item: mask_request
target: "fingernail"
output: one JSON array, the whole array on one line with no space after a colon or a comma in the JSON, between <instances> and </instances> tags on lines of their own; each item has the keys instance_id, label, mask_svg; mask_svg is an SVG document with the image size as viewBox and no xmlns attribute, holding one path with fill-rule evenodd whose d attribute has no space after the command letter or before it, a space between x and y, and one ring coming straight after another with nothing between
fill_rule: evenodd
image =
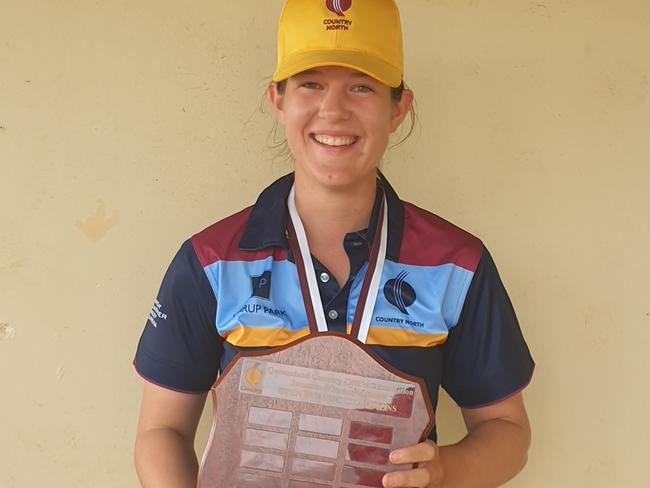
<instances>
[{"instance_id":1,"label":"fingernail","mask_svg":"<svg viewBox=\"0 0 650 488\"><path fill-rule=\"evenodd\" d=\"M395 463L399 461L399 458L400 456L398 451L394 451L392 452L391 452L389 457L391 462Z\"/></svg>"},{"instance_id":2,"label":"fingernail","mask_svg":"<svg viewBox=\"0 0 650 488\"><path fill-rule=\"evenodd\" d=\"M391 478L390 474L385 474L382 480L382 486L385 487L390 487L390 478Z\"/></svg>"}]
</instances>

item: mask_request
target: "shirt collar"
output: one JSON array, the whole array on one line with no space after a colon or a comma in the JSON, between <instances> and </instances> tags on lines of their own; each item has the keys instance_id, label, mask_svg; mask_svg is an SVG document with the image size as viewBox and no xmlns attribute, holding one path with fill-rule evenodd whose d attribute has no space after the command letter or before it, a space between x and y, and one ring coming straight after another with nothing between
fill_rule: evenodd
<instances>
[{"instance_id":1,"label":"shirt collar","mask_svg":"<svg viewBox=\"0 0 650 488\"><path fill-rule=\"evenodd\" d=\"M240 250L249 251L257 251L267 247L274 246L289 247L286 232L288 213L286 202L293 183L294 175L290 173L274 182L260 194L251 212L239 245ZM394 261L398 261L403 231L403 206L396 193L382 173L378 172L379 187L385 192L388 206L388 233L387 258ZM368 229L363 237L371 244L378 218L380 198L376 198L373 208Z\"/></svg>"}]
</instances>

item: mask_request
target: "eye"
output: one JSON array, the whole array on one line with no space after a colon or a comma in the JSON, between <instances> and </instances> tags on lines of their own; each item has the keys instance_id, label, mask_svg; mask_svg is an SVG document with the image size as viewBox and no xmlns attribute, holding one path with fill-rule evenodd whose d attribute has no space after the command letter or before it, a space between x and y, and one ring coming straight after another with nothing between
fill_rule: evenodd
<instances>
[{"instance_id":1,"label":"eye","mask_svg":"<svg viewBox=\"0 0 650 488\"><path fill-rule=\"evenodd\" d=\"M308 81L301 84L301 87L309 89L317 89L321 86L317 83L312 81Z\"/></svg>"},{"instance_id":2,"label":"eye","mask_svg":"<svg viewBox=\"0 0 650 488\"><path fill-rule=\"evenodd\" d=\"M373 91L372 88L367 85L355 85L353 88L354 93L355 92L362 93L368 93Z\"/></svg>"}]
</instances>

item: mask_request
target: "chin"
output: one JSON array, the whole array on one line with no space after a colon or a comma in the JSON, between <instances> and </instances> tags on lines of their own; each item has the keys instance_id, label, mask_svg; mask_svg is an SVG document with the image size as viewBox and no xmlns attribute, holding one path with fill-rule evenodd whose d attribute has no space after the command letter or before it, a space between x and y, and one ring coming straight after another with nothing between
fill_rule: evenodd
<instances>
[{"instance_id":1,"label":"chin","mask_svg":"<svg viewBox=\"0 0 650 488\"><path fill-rule=\"evenodd\" d=\"M363 186L369 180L374 180L376 177L376 168L372 167L372 171L361 172L357 171L352 171L348 168L339 168L339 169L328 167L330 168L323 168L312 173L313 177L320 185L334 189L343 189Z\"/></svg>"}]
</instances>

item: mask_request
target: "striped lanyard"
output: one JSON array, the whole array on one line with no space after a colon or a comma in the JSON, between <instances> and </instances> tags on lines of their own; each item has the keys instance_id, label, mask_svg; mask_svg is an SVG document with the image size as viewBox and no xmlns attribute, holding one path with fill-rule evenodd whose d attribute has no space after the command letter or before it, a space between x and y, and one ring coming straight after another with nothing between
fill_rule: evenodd
<instances>
[{"instance_id":1,"label":"striped lanyard","mask_svg":"<svg viewBox=\"0 0 650 488\"><path fill-rule=\"evenodd\" d=\"M287 203L290 217L287 228L289 241L296 265L309 326L311 333L327 332L328 328L320 295L315 271L304 228L295 204L295 185L290 191ZM368 265L355 311L350 334L362 343L366 342L371 319L377 297L387 249L388 222L386 197L383 195L374 237L369 256Z\"/></svg>"}]
</instances>

